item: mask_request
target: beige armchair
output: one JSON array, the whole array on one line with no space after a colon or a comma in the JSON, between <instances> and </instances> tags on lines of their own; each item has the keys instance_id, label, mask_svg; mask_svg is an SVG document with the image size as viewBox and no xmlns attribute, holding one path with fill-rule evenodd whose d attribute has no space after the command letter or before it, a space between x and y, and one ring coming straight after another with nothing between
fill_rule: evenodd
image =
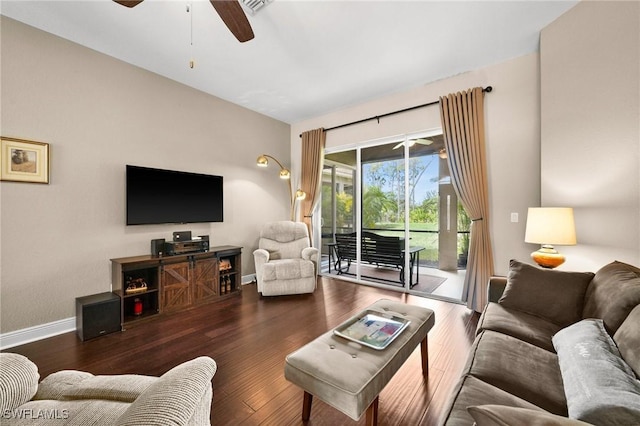
<instances>
[{"instance_id":1,"label":"beige armchair","mask_svg":"<svg viewBox=\"0 0 640 426\"><path fill-rule=\"evenodd\" d=\"M213 392L211 381L218 367L212 358L202 356L178 365L160 377L155 377L131 374L95 376L85 371L64 370L53 373L39 383L38 367L26 357L12 353L0 353L0 425L62 425L66 424L81 425L133 425L160 426L169 425L198 426L209 425Z\"/></svg>"},{"instance_id":2,"label":"beige armchair","mask_svg":"<svg viewBox=\"0 0 640 426\"><path fill-rule=\"evenodd\" d=\"M254 256L258 292L265 296L311 293L315 290L316 286L319 253L317 248L310 247L307 227L304 223L288 221L266 223L261 232L259 242L259 248L253 252Z\"/></svg>"}]
</instances>

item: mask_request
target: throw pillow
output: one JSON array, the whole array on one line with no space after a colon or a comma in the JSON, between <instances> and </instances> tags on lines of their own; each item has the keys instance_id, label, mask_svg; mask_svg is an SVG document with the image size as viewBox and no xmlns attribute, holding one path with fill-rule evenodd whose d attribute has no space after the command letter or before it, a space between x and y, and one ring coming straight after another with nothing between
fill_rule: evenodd
<instances>
[{"instance_id":1,"label":"throw pillow","mask_svg":"<svg viewBox=\"0 0 640 426\"><path fill-rule=\"evenodd\" d=\"M602 319L586 319L561 330L553 336L552 341L557 352L567 403L569 417L602 426L611 425L625 425L640 424L640 383L629 366L625 363L613 341L606 331Z\"/></svg>"},{"instance_id":2,"label":"throw pillow","mask_svg":"<svg viewBox=\"0 0 640 426\"><path fill-rule=\"evenodd\" d=\"M598 270L587 290L582 318L602 318L609 333L613 335L632 309L640 303L640 269L622 262L614 261Z\"/></svg>"},{"instance_id":3,"label":"throw pillow","mask_svg":"<svg viewBox=\"0 0 640 426\"><path fill-rule=\"evenodd\" d=\"M516 425L539 426L588 426L588 424L580 421L556 415L545 411L497 405L483 405L479 406L471 406L466 409L473 418L477 426L511 426Z\"/></svg>"},{"instance_id":4,"label":"throw pillow","mask_svg":"<svg viewBox=\"0 0 640 426\"><path fill-rule=\"evenodd\" d=\"M595 274L588 272L570 272L545 269L522 263L516 260L511 260L505 291L499 301L503 306L545 318L554 323L564 327L581 319L585 293L588 285Z\"/></svg>"},{"instance_id":5,"label":"throw pillow","mask_svg":"<svg viewBox=\"0 0 640 426\"><path fill-rule=\"evenodd\" d=\"M637 305L628 316L618 329L613 338L619 350L621 355L625 361L634 371L637 377L640 377L640 305Z\"/></svg>"}]
</instances>

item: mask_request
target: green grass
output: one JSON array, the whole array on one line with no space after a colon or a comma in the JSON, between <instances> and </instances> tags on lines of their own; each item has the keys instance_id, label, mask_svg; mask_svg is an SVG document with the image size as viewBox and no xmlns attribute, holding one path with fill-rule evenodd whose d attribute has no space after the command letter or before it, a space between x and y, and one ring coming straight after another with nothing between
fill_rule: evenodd
<instances>
[{"instance_id":1,"label":"green grass","mask_svg":"<svg viewBox=\"0 0 640 426\"><path fill-rule=\"evenodd\" d=\"M438 263L438 228L437 224L429 223L411 223L409 227L410 231L411 246L421 246L426 248L420 254L421 261L423 260L430 263ZM375 227L389 229L389 231L374 231L380 235L393 236L404 236L404 223L380 223ZM413 231L436 231L434 232L411 232Z\"/></svg>"}]
</instances>

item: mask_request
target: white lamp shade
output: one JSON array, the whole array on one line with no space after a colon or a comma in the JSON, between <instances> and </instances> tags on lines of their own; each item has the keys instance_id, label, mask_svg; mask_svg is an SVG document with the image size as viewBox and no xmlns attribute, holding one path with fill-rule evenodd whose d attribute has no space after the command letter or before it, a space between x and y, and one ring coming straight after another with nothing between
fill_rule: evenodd
<instances>
[{"instance_id":1,"label":"white lamp shade","mask_svg":"<svg viewBox=\"0 0 640 426\"><path fill-rule=\"evenodd\" d=\"M530 243L558 245L576 245L576 236L573 209L561 207L537 207L528 209L525 237L525 242Z\"/></svg>"}]
</instances>

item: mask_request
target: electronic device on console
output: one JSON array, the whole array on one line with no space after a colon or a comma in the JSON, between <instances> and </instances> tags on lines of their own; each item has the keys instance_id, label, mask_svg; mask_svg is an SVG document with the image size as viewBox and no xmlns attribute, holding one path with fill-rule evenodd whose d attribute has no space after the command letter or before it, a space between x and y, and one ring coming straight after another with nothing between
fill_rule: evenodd
<instances>
[{"instance_id":1,"label":"electronic device on console","mask_svg":"<svg viewBox=\"0 0 640 426\"><path fill-rule=\"evenodd\" d=\"M209 242L208 238L206 239L202 239L186 241L173 241L165 242L164 249L165 255L169 256L183 254L199 252L204 252L209 250Z\"/></svg>"},{"instance_id":2,"label":"electronic device on console","mask_svg":"<svg viewBox=\"0 0 640 426\"><path fill-rule=\"evenodd\" d=\"M176 238L176 233L174 233L174 241L167 241L164 239L155 239L151 240L151 255L154 257L168 256L208 251L210 247L209 239L209 235L203 235L191 238L191 231L188 231L188 240L179 240L180 237ZM186 232L181 232L181 238L185 237Z\"/></svg>"},{"instance_id":3,"label":"electronic device on console","mask_svg":"<svg viewBox=\"0 0 640 426\"><path fill-rule=\"evenodd\" d=\"M192 235L191 231L176 231L178 232L173 232L173 241L188 241L192 239Z\"/></svg>"}]
</instances>

